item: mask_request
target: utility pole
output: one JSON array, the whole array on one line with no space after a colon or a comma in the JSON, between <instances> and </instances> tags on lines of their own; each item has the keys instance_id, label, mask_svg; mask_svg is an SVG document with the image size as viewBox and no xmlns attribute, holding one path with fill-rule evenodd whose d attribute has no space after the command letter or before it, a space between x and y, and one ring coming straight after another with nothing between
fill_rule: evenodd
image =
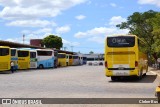
<instances>
[{"instance_id":1,"label":"utility pole","mask_svg":"<svg viewBox=\"0 0 160 107\"><path fill-rule=\"evenodd\" d=\"M75 46L71 46L71 49L73 53L73 47Z\"/></svg>"},{"instance_id":2,"label":"utility pole","mask_svg":"<svg viewBox=\"0 0 160 107\"><path fill-rule=\"evenodd\" d=\"M64 47L65 52L67 48L68 47Z\"/></svg>"},{"instance_id":3,"label":"utility pole","mask_svg":"<svg viewBox=\"0 0 160 107\"><path fill-rule=\"evenodd\" d=\"M23 34L23 45L25 41L25 34Z\"/></svg>"}]
</instances>

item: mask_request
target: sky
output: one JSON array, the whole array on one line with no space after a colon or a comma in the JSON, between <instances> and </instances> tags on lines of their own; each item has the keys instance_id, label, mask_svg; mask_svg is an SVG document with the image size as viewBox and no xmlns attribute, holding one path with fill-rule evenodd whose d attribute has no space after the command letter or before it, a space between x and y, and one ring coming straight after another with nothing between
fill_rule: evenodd
<instances>
[{"instance_id":1,"label":"sky","mask_svg":"<svg viewBox=\"0 0 160 107\"><path fill-rule=\"evenodd\" d=\"M144 12L149 10L160 11L160 0L0 0L0 40L10 41L14 42L23 43L23 34L25 35L25 39L24 43L29 44L31 39L42 39L51 34L53 34L62 37L63 42L63 46L67 51L71 51L85 53L89 53L91 50L95 53L104 53L104 44L106 36L117 34L127 34L129 30L125 29L122 30L116 27L116 25L127 20L127 17L131 15L135 12Z\"/></svg>"}]
</instances>

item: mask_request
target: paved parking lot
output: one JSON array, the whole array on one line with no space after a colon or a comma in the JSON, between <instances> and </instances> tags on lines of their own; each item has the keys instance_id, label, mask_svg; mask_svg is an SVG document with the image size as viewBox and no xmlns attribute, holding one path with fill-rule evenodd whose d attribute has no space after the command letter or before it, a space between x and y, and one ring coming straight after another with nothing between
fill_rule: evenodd
<instances>
[{"instance_id":1,"label":"paved parking lot","mask_svg":"<svg viewBox=\"0 0 160 107\"><path fill-rule=\"evenodd\" d=\"M67 67L54 69L32 70L24 70L13 73L15 74L0 73L0 97L3 98L10 98L8 97L15 98L123 98L154 98L155 87L159 84L159 80L160 80L157 76L149 72L146 77L139 81L135 80L123 80L119 82L112 82L110 78L104 76L104 67L102 66L70 66L72 67Z\"/></svg>"}]
</instances>

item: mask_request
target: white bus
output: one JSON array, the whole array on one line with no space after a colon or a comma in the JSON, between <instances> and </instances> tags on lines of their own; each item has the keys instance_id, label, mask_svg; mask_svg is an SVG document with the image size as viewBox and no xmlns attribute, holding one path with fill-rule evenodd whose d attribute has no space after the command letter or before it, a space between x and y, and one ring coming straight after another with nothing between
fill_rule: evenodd
<instances>
[{"instance_id":1,"label":"white bus","mask_svg":"<svg viewBox=\"0 0 160 107\"><path fill-rule=\"evenodd\" d=\"M49 68L54 67L54 51L51 49L36 49L37 51L37 62L38 60L37 64L38 68L42 68L40 69L45 68Z\"/></svg>"},{"instance_id":2,"label":"white bus","mask_svg":"<svg viewBox=\"0 0 160 107\"><path fill-rule=\"evenodd\" d=\"M77 55L73 55L73 65L80 65L80 57Z\"/></svg>"}]
</instances>

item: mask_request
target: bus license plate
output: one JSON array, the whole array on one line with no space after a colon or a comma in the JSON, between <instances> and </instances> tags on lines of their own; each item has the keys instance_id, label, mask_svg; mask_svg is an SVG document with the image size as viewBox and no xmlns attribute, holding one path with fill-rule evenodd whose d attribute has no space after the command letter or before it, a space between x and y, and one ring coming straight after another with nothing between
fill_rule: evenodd
<instances>
[{"instance_id":1,"label":"bus license plate","mask_svg":"<svg viewBox=\"0 0 160 107\"><path fill-rule=\"evenodd\" d=\"M128 76L129 75L129 71L127 70L123 71L125 70L115 70L117 71L113 71L113 75L118 76Z\"/></svg>"}]
</instances>

